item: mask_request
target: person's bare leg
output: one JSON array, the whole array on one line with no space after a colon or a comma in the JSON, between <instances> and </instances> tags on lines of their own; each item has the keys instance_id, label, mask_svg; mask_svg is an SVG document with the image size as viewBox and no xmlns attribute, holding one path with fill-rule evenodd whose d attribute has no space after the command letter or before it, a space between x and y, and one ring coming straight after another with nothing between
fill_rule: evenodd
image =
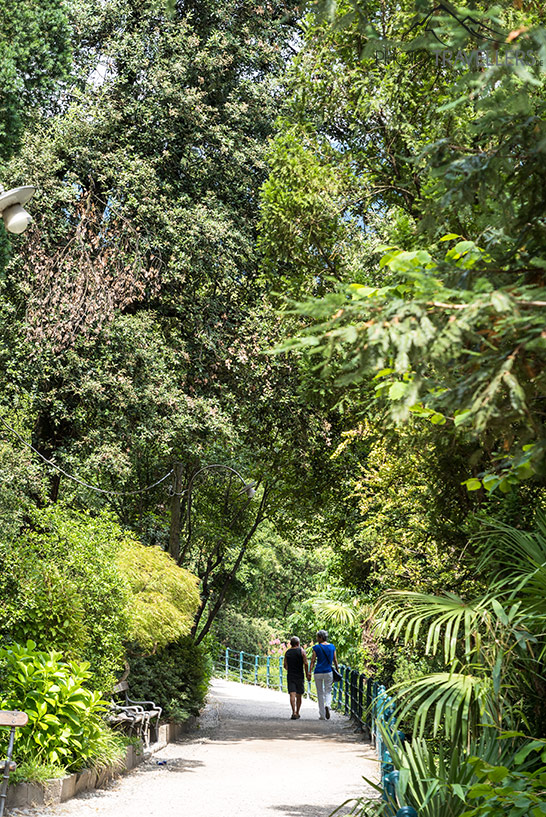
<instances>
[{"instance_id":1,"label":"person's bare leg","mask_svg":"<svg viewBox=\"0 0 546 817\"><path fill-rule=\"evenodd\" d=\"M296 693L294 692L290 692L290 702L292 710L292 716L296 716L297 715L296 706Z\"/></svg>"},{"instance_id":2,"label":"person's bare leg","mask_svg":"<svg viewBox=\"0 0 546 817\"><path fill-rule=\"evenodd\" d=\"M300 694L296 694L296 715L299 717L302 701L302 695Z\"/></svg>"}]
</instances>

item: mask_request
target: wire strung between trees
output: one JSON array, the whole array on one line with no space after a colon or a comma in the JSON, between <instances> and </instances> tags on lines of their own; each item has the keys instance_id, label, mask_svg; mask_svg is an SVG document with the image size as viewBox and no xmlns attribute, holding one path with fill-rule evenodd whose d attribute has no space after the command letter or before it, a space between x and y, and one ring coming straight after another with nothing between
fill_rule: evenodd
<instances>
[{"instance_id":1,"label":"wire strung between trees","mask_svg":"<svg viewBox=\"0 0 546 817\"><path fill-rule=\"evenodd\" d=\"M85 487L102 494L124 496L140 494L151 490L162 483L173 474L173 468L157 481L150 485L143 488L131 491L106 490L91 484L67 472L58 465L44 456L44 455L29 443L0 416L0 422L11 432L17 437L20 442L36 454L48 465L54 468L69 479Z\"/></svg>"}]
</instances>

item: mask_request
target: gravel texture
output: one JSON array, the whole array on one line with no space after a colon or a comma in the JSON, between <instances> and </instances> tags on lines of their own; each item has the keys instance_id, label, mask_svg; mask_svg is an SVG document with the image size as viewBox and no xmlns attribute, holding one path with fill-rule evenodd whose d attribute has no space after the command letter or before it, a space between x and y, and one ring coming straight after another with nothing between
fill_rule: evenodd
<instances>
[{"instance_id":1,"label":"gravel texture","mask_svg":"<svg viewBox=\"0 0 546 817\"><path fill-rule=\"evenodd\" d=\"M347 799L371 792L361 776L378 780L378 765L375 752L355 731L348 719L333 712L330 721L319 721L316 703L304 700L300 720L291 721L288 694L216 679L212 684L198 731L163 749L129 774L113 782L106 788L82 795L62 805L38 810L15 810L12 814L51 817L204 817L326 817ZM350 808L344 807L338 814L347 814Z\"/></svg>"}]
</instances>

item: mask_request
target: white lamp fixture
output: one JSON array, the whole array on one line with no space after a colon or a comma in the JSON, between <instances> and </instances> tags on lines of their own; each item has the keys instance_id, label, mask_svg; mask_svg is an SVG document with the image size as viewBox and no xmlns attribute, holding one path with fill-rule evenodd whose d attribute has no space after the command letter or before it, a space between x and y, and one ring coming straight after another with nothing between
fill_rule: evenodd
<instances>
[{"instance_id":1,"label":"white lamp fixture","mask_svg":"<svg viewBox=\"0 0 546 817\"><path fill-rule=\"evenodd\" d=\"M31 216L22 206L32 197L35 192L35 188L31 186L25 186L13 189L5 192L0 184L0 211L7 231L16 234L21 234L28 227L32 220Z\"/></svg>"},{"instance_id":2,"label":"white lamp fixture","mask_svg":"<svg viewBox=\"0 0 546 817\"><path fill-rule=\"evenodd\" d=\"M256 492L255 488L256 482L252 481L253 482L246 483L239 493L241 494L245 493L250 500L255 496Z\"/></svg>"}]
</instances>

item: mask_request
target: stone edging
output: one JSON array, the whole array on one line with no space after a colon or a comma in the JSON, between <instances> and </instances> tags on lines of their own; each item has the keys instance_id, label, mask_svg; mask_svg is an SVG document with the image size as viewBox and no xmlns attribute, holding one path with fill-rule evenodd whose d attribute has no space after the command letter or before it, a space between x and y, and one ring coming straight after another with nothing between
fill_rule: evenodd
<instances>
[{"instance_id":1,"label":"stone edging","mask_svg":"<svg viewBox=\"0 0 546 817\"><path fill-rule=\"evenodd\" d=\"M131 745L127 747L125 760L98 771L87 769L60 778L48 780L43 784L39 784L23 782L9 786L6 805L8 809L37 807L42 805L51 806L64 802L81 793L105 786L112 779L133 769L151 755L165 747L169 743L176 741L182 734L192 731L196 728L197 718L192 716L183 724L170 723L159 726L159 740L146 751L140 751Z\"/></svg>"}]
</instances>

